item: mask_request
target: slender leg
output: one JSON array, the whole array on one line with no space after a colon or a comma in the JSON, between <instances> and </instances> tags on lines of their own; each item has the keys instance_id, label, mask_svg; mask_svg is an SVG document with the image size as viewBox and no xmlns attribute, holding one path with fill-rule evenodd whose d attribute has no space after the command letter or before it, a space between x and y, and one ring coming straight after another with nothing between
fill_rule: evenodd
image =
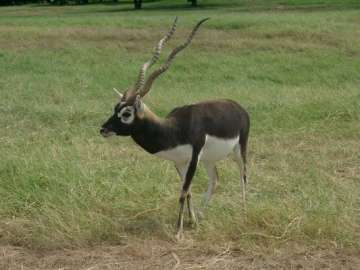
<instances>
[{"instance_id":1,"label":"slender leg","mask_svg":"<svg viewBox=\"0 0 360 270\"><path fill-rule=\"evenodd\" d=\"M189 190L191 183L193 177L197 166L199 153L201 151L194 148L193 150L192 157L190 162L184 179L180 196L179 201L180 205L179 214L177 225L177 229L178 231L176 237L178 240L182 239L183 233L183 215L185 198L187 198L189 194ZM190 201L189 211L192 211L191 196L188 200L188 205Z\"/></svg>"},{"instance_id":2,"label":"slender leg","mask_svg":"<svg viewBox=\"0 0 360 270\"><path fill-rule=\"evenodd\" d=\"M246 185L247 181L246 176L246 159L244 159L241 153L240 146L240 144L238 144L235 148L234 150L235 160L238 165L240 172L240 176L242 188L242 195L244 207L247 205L245 205L246 201Z\"/></svg>"},{"instance_id":3,"label":"slender leg","mask_svg":"<svg viewBox=\"0 0 360 270\"><path fill-rule=\"evenodd\" d=\"M179 201L180 206L179 210L179 214L177 224L177 232L176 236L177 240L181 240L183 237L183 212L184 208L185 196L180 196ZM183 195L182 193L181 195Z\"/></svg>"},{"instance_id":4,"label":"slender leg","mask_svg":"<svg viewBox=\"0 0 360 270\"><path fill-rule=\"evenodd\" d=\"M196 225L197 223L197 221L195 213L193 208L192 199L191 187L190 185L186 198L188 210L189 215L191 223ZM190 164L186 163L184 164L177 164L175 165L178 173L181 179L182 183L183 186L185 182L186 175L189 165Z\"/></svg>"},{"instance_id":5,"label":"slender leg","mask_svg":"<svg viewBox=\"0 0 360 270\"><path fill-rule=\"evenodd\" d=\"M192 194L190 190L189 191L187 197L188 212L189 214L191 224L196 225L197 225L197 220L194 210L192 200Z\"/></svg>"},{"instance_id":6,"label":"slender leg","mask_svg":"<svg viewBox=\"0 0 360 270\"><path fill-rule=\"evenodd\" d=\"M185 197L181 191L181 195L179 199L180 208L179 209L179 214L177 224L177 229L178 231L176 236L177 240L181 240L182 239L183 221L183 211L184 207ZM175 164L176 168L181 180L181 187L183 187L185 180L187 171L189 166L189 162L182 164Z\"/></svg>"},{"instance_id":7,"label":"slender leg","mask_svg":"<svg viewBox=\"0 0 360 270\"><path fill-rule=\"evenodd\" d=\"M217 169L215 165L215 163L209 162L204 162L204 165L208 175L209 179L208 183L208 187L207 191L204 195L204 204L205 208L207 206L214 191L218 183L218 174Z\"/></svg>"}]
</instances>

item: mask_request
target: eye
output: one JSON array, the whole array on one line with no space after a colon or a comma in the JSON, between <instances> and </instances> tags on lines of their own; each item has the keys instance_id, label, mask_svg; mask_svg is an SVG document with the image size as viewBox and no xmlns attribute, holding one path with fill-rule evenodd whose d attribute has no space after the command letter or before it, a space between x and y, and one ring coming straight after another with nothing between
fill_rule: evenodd
<instances>
[{"instance_id":1,"label":"eye","mask_svg":"<svg viewBox=\"0 0 360 270\"><path fill-rule=\"evenodd\" d=\"M133 107L132 106L129 106L122 108L120 112L117 113L117 117L119 118L122 123L126 124L130 124L134 121L135 117L135 111Z\"/></svg>"},{"instance_id":2,"label":"eye","mask_svg":"<svg viewBox=\"0 0 360 270\"><path fill-rule=\"evenodd\" d=\"M122 111L118 113L117 114L118 118L128 118L132 116L131 112L127 111L123 112Z\"/></svg>"}]
</instances>

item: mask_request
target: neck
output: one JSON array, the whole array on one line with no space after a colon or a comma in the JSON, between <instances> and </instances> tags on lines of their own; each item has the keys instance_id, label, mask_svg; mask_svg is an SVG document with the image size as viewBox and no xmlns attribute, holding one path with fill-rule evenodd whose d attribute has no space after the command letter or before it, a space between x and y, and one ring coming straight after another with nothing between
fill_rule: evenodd
<instances>
[{"instance_id":1,"label":"neck","mask_svg":"<svg viewBox=\"0 0 360 270\"><path fill-rule=\"evenodd\" d=\"M144 111L142 117L138 118L135 126L131 135L134 141L149 153L153 154L160 151L176 146L176 129L174 124L171 119L164 119L159 117L149 109L145 105Z\"/></svg>"}]
</instances>

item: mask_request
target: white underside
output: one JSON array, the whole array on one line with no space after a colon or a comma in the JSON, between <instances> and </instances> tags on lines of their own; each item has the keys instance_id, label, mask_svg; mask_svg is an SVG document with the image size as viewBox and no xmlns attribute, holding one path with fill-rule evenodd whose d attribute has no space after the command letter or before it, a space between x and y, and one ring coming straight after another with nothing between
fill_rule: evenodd
<instances>
[{"instance_id":1,"label":"white underside","mask_svg":"<svg viewBox=\"0 0 360 270\"><path fill-rule=\"evenodd\" d=\"M229 139L225 139L214 137L215 136L206 135L205 143L200 153L199 157L199 161L210 162L215 162L222 159L226 158L234 149L238 144L239 140L238 136L234 138ZM189 144L185 145L180 145L176 147L163 151L154 154L161 158L168 160L173 161L177 164L187 163L191 160L192 156L192 146Z\"/></svg>"}]
</instances>

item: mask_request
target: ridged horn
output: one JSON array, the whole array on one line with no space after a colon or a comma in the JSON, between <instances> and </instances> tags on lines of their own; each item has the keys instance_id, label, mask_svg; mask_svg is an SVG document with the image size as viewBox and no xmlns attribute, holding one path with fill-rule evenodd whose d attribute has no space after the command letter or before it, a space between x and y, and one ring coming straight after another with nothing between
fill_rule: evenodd
<instances>
[{"instance_id":1,"label":"ridged horn","mask_svg":"<svg viewBox=\"0 0 360 270\"><path fill-rule=\"evenodd\" d=\"M145 76L146 70L152 66L159 58L161 51L163 47L166 43L172 36L175 32L178 19L176 16L175 19L170 30L169 31L158 43L154 50L152 58L147 62L143 64L139 72L138 79L132 91L131 90L132 94L136 94L141 91L142 87L144 86L145 80Z\"/></svg>"},{"instance_id":2,"label":"ridged horn","mask_svg":"<svg viewBox=\"0 0 360 270\"><path fill-rule=\"evenodd\" d=\"M190 44L201 24L208 20L210 18L205 18L198 22L195 26L185 42L172 50L172 51L167 58L164 64L157 69L151 73L146 81L144 86L141 91L140 94L141 97L145 96L150 90L153 83L157 77L167 70L170 66L173 60L178 53L184 49Z\"/></svg>"}]
</instances>

